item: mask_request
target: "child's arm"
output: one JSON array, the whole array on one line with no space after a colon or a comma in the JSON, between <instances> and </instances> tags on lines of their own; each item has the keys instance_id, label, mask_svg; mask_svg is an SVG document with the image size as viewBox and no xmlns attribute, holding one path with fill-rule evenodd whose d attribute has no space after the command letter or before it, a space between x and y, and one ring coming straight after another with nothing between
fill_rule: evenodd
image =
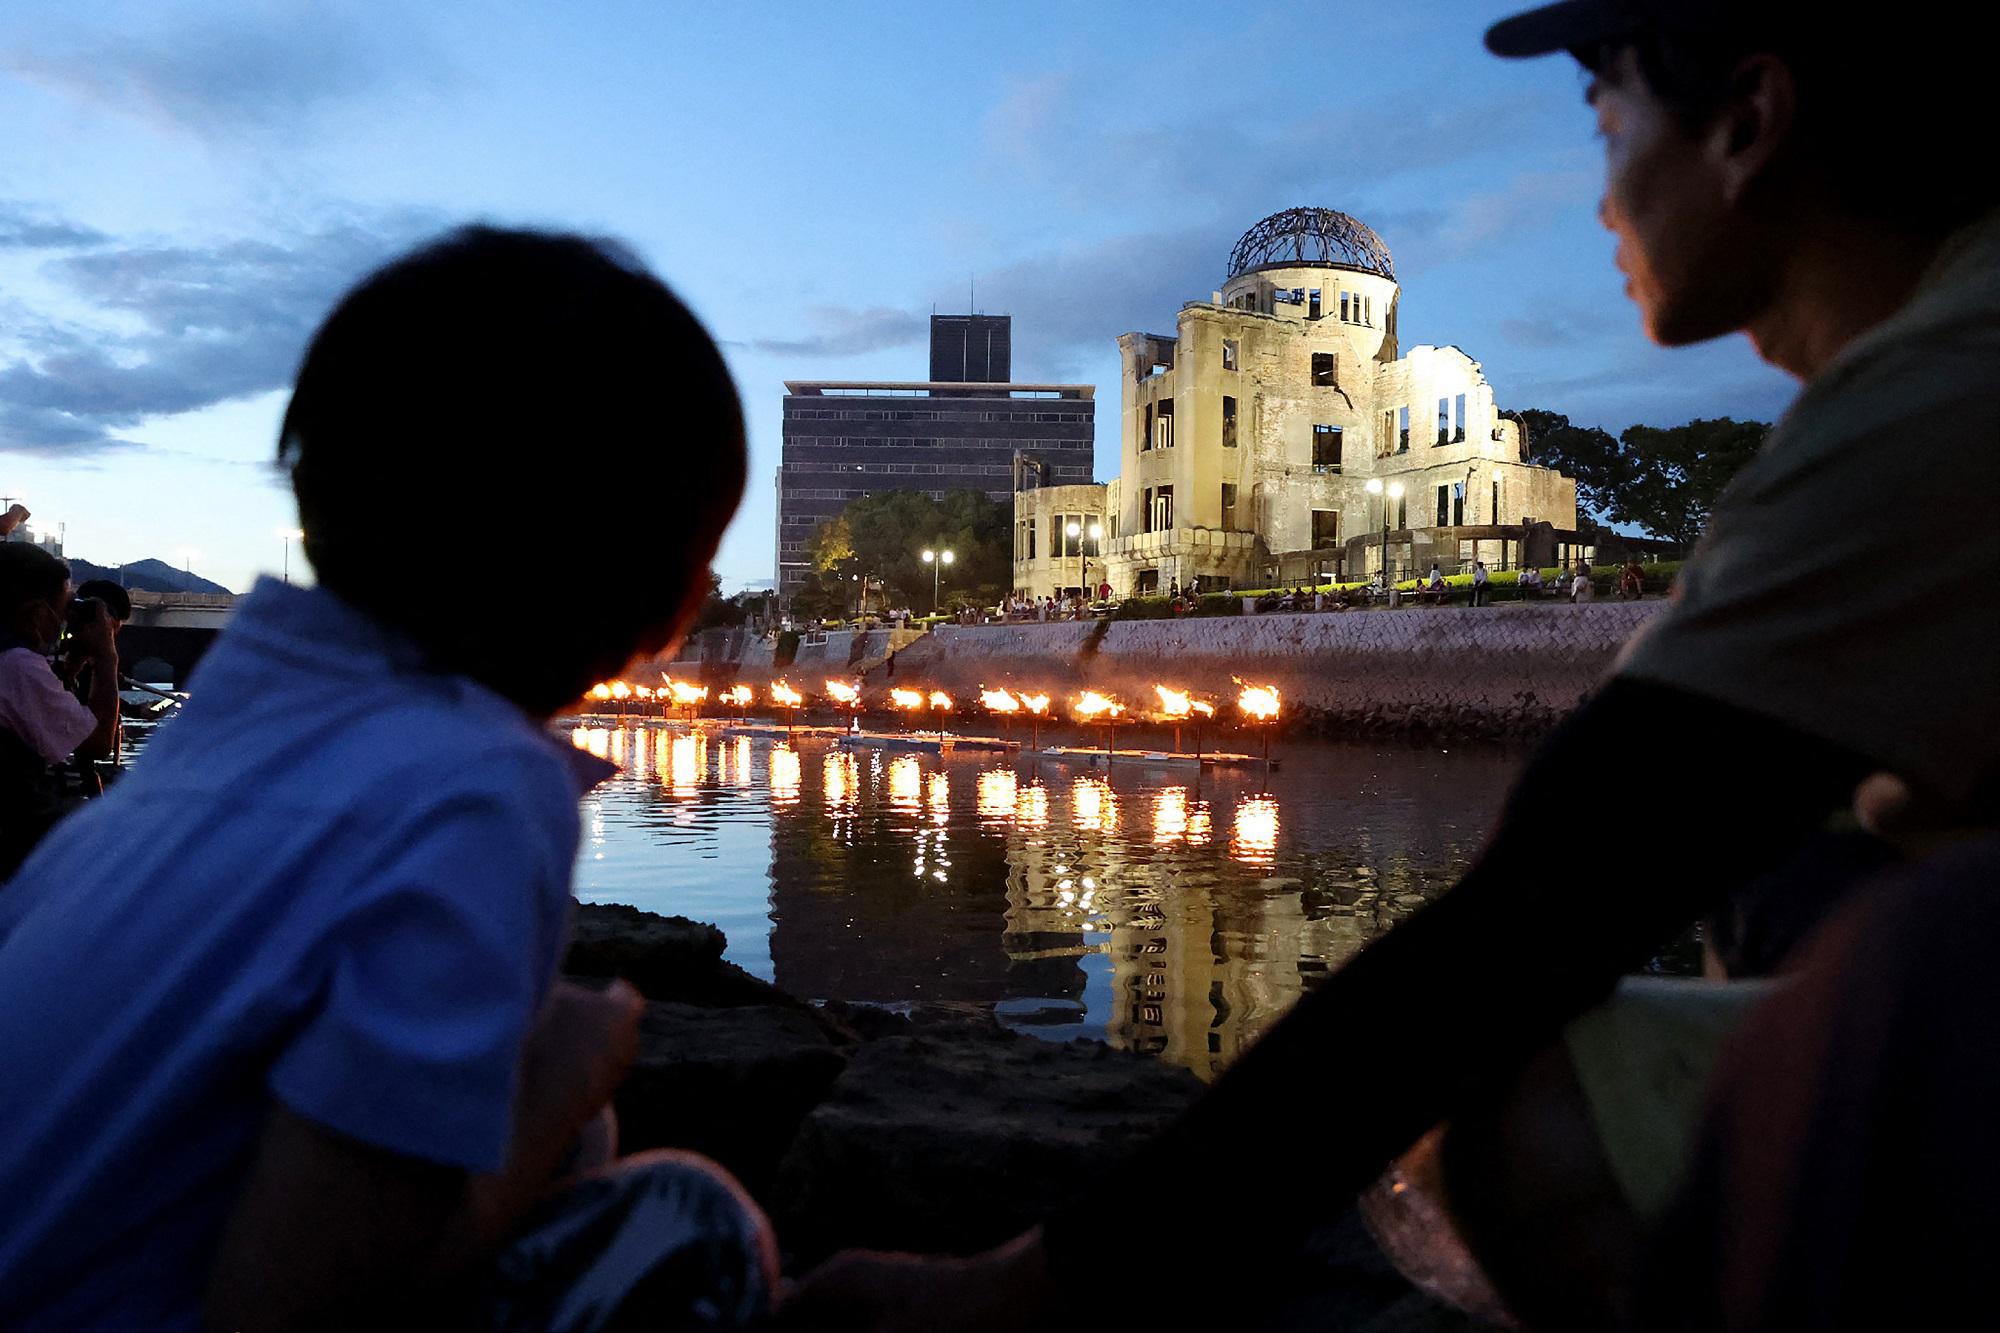
<instances>
[{"instance_id":1,"label":"child's arm","mask_svg":"<svg viewBox=\"0 0 2000 1333\"><path fill-rule=\"evenodd\" d=\"M368 1311L382 1311L382 1324L402 1324L425 1302L449 1296L453 1278L489 1254L552 1178L582 1127L604 1106L636 1055L641 997L622 981L598 993L559 981L524 1047L508 1161L500 1173L479 1176L378 1148L326 1129L274 1102L245 1187L224 1232L208 1288L206 1319L212 1328L242 1331L341 1329L369 1324Z\"/></svg>"}]
</instances>

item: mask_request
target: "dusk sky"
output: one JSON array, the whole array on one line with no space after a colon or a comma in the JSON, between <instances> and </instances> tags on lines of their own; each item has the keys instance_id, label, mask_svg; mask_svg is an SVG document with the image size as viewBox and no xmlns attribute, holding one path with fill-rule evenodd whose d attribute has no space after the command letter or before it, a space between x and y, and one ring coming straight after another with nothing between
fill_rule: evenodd
<instances>
[{"instance_id":1,"label":"dusk sky","mask_svg":"<svg viewBox=\"0 0 2000 1333\"><path fill-rule=\"evenodd\" d=\"M1099 384L1098 478L1116 472L1118 333L1171 330L1178 305L1218 289L1235 238L1265 214L1302 204L1346 210L1384 236L1403 284L1402 343L1455 343L1481 362L1502 407L1542 407L1612 429L1722 415L1771 419L1792 392L1741 340L1664 353L1643 340L1595 218L1600 156L1572 61L1495 61L1479 45L1485 24L1521 4L1401 0L1322 4L692 5L677 3L126 3L89 6L13 0L0 15L0 496L24 496L40 525L66 524L69 553L104 565L158 555L240 590L281 563L292 504L269 462L289 380L308 334L344 287L410 242L467 219L571 228L623 238L681 293L723 343L750 415L752 484L716 564L729 590L770 580L783 379L922 379L928 313L977 308L1014 316L1015 377ZM645 516L614 456L671 486L671 459L629 442L551 440L551 461L604 450L606 509L523 524L522 540L590 545L589 523ZM451 554L408 532L415 568L447 572ZM536 504L533 466L521 469L524 513Z\"/></svg>"}]
</instances>

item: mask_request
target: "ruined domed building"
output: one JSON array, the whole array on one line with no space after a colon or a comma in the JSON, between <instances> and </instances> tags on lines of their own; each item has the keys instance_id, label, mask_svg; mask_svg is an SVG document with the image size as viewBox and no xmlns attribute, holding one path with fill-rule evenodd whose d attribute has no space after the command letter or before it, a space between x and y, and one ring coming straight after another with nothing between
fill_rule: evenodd
<instances>
[{"instance_id":1,"label":"ruined domed building","mask_svg":"<svg viewBox=\"0 0 2000 1333\"><path fill-rule=\"evenodd\" d=\"M1022 467L1016 497L1016 588L1033 595L1109 582L1118 596L1162 590L1198 577L1204 590L1271 586L1324 578L1362 579L1382 568L1385 520L1390 567L1399 578L1437 563L1451 573L1484 558L1492 568L1518 566L1524 551L1540 564L1569 556L1577 518L1574 480L1524 461L1518 425L1500 419L1479 363L1455 347L1399 344L1399 289L1390 252L1370 226L1335 210L1302 207L1264 218L1236 243L1222 290L1181 308L1175 336L1132 332L1121 337L1121 473L1108 484L1035 487L1036 469Z\"/></svg>"}]
</instances>

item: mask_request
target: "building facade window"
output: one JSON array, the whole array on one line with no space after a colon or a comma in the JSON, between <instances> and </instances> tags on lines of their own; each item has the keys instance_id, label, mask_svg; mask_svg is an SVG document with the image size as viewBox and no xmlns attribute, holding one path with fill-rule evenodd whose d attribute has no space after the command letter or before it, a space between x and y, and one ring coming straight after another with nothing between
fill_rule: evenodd
<instances>
[{"instance_id":1,"label":"building facade window","mask_svg":"<svg viewBox=\"0 0 2000 1333\"><path fill-rule=\"evenodd\" d=\"M1465 422L1467 398L1465 394L1457 394L1454 401L1454 442L1463 442L1466 438L1466 427Z\"/></svg>"},{"instance_id":2,"label":"building facade window","mask_svg":"<svg viewBox=\"0 0 2000 1333\"><path fill-rule=\"evenodd\" d=\"M1222 368L1227 371L1235 371L1239 369L1239 344L1237 340L1223 340L1222 347Z\"/></svg>"},{"instance_id":3,"label":"building facade window","mask_svg":"<svg viewBox=\"0 0 2000 1333\"><path fill-rule=\"evenodd\" d=\"M1316 387L1334 387L1336 383L1336 355L1328 352L1312 352L1310 366L1311 384Z\"/></svg>"},{"instance_id":4,"label":"building facade window","mask_svg":"<svg viewBox=\"0 0 2000 1333\"><path fill-rule=\"evenodd\" d=\"M1235 483L1221 483L1220 493L1222 516L1222 527L1224 531L1237 531L1236 519L1237 487Z\"/></svg>"},{"instance_id":5,"label":"building facade window","mask_svg":"<svg viewBox=\"0 0 2000 1333\"><path fill-rule=\"evenodd\" d=\"M1154 425L1154 404L1148 403L1143 406L1141 428L1139 434L1139 448L1141 452L1151 451Z\"/></svg>"},{"instance_id":6,"label":"building facade window","mask_svg":"<svg viewBox=\"0 0 2000 1333\"><path fill-rule=\"evenodd\" d=\"M1169 398L1162 398L1158 403L1155 419L1156 447L1163 449L1172 448L1174 444L1174 423L1173 400Z\"/></svg>"},{"instance_id":7,"label":"building facade window","mask_svg":"<svg viewBox=\"0 0 2000 1333\"><path fill-rule=\"evenodd\" d=\"M1312 428L1312 464L1316 472L1339 474L1342 468L1343 430L1341 426L1315 423Z\"/></svg>"},{"instance_id":8,"label":"building facade window","mask_svg":"<svg viewBox=\"0 0 2000 1333\"><path fill-rule=\"evenodd\" d=\"M1312 534L1311 544L1313 549L1324 549L1339 546L1339 511L1315 509L1311 512Z\"/></svg>"},{"instance_id":9,"label":"building facade window","mask_svg":"<svg viewBox=\"0 0 2000 1333\"><path fill-rule=\"evenodd\" d=\"M1307 319L1312 320L1321 319L1322 289L1310 289L1308 293L1308 308Z\"/></svg>"},{"instance_id":10,"label":"building facade window","mask_svg":"<svg viewBox=\"0 0 2000 1333\"><path fill-rule=\"evenodd\" d=\"M1168 531L1173 526L1173 486L1163 486L1148 489L1148 532Z\"/></svg>"},{"instance_id":11,"label":"building facade window","mask_svg":"<svg viewBox=\"0 0 2000 1333\"><path fill-rule=\"evenodd\" d=\"M1410 445L1410 408L1406 406L1397 409L1397 425L1396 430L1397 448L1396 453L1408 453Z\"/></svg>"},{"instance_id":12,"label":"building facade window","mask_svg":"<svg viewBox=\"0 0 2000 1333\"><path fill-rule=\"evenodd\" d=\"M1222 399L1221 426L1221 445L1226 448L1236 448L1238 443L1237 432L1237 399L1233 396L1224 395Z\"/></svg>"},{"instance_id":13,"label":"building facade window","mask_svg":"<svg viewBox=\"0 0 2000 1333\"><path fill-rule=\"evenodd\" d=\"M1451 488L1449 484L1436 486L1436 525L1441 527L1446 525L1449 517L1451 497Z\"/></svg>"},{"instance_id":14,"label":"building facade window","mask_svg":"<svg viewBox=\"0 0 2000 1333\"><path fill-rule=\"evenodd\" d=\"M1497 479L1491 482L1491 507L1489 511L1489 523L1496 525L1501 524L1500 491L1500 483Z\"/></svg>"},{"instance_id":15,"label":"building facade window","mask_svg":"<svg viewBox=\"0 0 2000 1333\"><path fill-rule=\"evenodd\" d=\"M1439 398L1438 403L1438 413L1436 445L1448 444L1451 438L1450 398Z\"/></svg>"}]
</instances>

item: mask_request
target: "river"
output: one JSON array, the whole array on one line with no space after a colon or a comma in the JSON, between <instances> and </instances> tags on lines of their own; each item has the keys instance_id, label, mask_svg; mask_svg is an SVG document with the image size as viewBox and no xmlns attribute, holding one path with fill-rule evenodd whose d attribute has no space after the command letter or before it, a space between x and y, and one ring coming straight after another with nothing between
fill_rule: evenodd
<instances>
[{"instance_id":1,"label":"river","mask_svg":"<svg viewBox=\"0 0 2000 1333\"><path fill-rule=\"evenodd\" d=\"M631 723L575 727L573 742L621 765L585 802L577 896L713 922L728 934L730 960L804 998L990 1010L1009 1026L1050 1038L1089 1037L1160 1056L1209 1079L1313 985L1375 936L1446 888L1474 855L1521 758L1493 750L1280 743L1278 769L1204 772L1118 765L1108 773L992 753L922 754L840 749L829 735L729 736L718 728Z\"/></svg>"}]
</instances>

